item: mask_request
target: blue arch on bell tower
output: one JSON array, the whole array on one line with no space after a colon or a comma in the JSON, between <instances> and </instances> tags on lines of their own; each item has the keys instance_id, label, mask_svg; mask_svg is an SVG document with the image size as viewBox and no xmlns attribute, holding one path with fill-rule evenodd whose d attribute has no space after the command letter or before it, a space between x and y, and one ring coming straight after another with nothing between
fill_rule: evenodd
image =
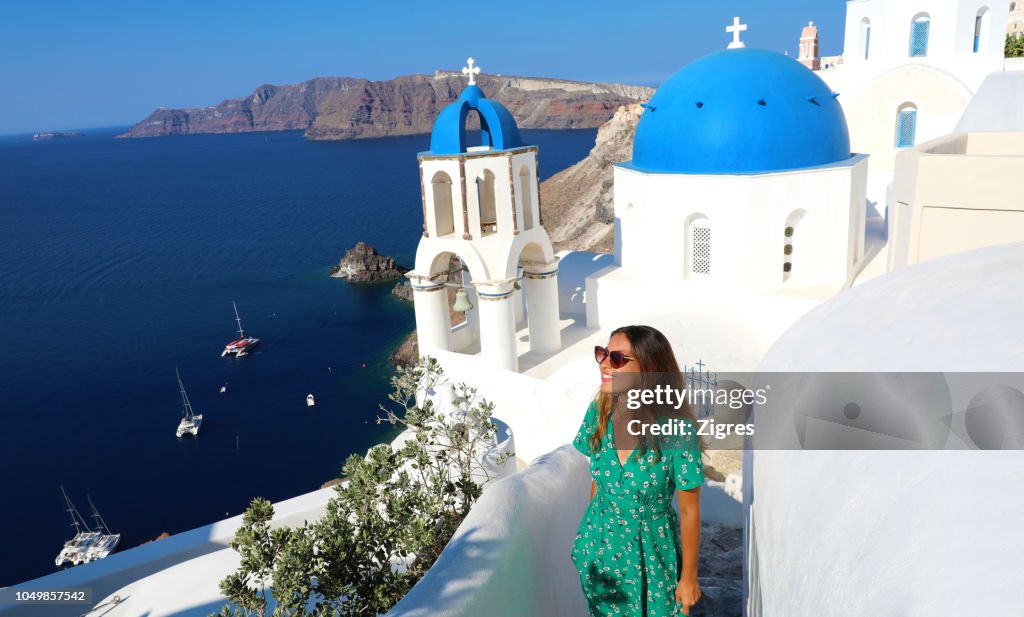
<instances>
[{"instance_id":1,"label":"blue arch on bell tower","mask_svg":"<svg viewBox=\"0 0 1024 617\"><path fill-rule=\"evenodd\" d=\"M486 98L482 90L477 85L469 85L461 94L457 100L444 108L437 117L431 134L430 153L435 154L458 154L467 152L467 138L466 123L470 111L477 111L480 120L481 130L481 144L496 150L503 150L523 146L516 122L510 112L502 105Z\"/></svg>"}]
</instances>

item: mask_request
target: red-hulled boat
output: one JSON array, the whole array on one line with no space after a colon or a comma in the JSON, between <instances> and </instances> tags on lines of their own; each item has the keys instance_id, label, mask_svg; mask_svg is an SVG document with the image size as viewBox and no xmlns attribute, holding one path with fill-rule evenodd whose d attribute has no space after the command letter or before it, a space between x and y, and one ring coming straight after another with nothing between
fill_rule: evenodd
<instances>
[{"instance_id":1,"label":"red-hulled boat","mask_svg":"<svg viewBox=\"0 0 1024 617\"><path fill-rule=\"evenodd\" d=\"M227 344L222 354L222 357L226 355L234 355L237 357L241 357L251 352L259 343L260 339L252 337L245 337L235 303L233 302L238 328L239 337Z\"/></svg>"}]
</instances>

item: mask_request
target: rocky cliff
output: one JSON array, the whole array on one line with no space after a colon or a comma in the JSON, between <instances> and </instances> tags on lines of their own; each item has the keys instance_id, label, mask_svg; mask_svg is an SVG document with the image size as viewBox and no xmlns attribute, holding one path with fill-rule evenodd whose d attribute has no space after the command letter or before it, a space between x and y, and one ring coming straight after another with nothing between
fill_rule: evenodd
<instances>
[{"instance_id":1,"label":"rocky cliff","mask_svg":"<svg viewBox=\"0 0 1024 617\"><path fill-rule=\"evenodd\" d=\"M642 111L640 104L632 104L619 108L611 119L599 128L594 147L585 159L549 178L540 184L541 218L556 250L566 249L610 253L613 249L613 164L631 159L634 133Z\"/></svg>"},{"instance_id":2,"label":"rocky cliff","mask_svg":"<svg viewBox=\"0 0 1024 617\"><path fill-rule=\"evenodd\" d=\"M315 118L319 102L329 93L353 87L361 80L346 78L317 78L300 84L280 86L262 85L246 98L224 100L219 105L200 108L180 109L159 108L119 137L148 137L200 133L226 133L260 131L304 130L310 126Z\"/></svg>"},{"instance_id":3,"label":"rocky cliff","mask_svg":"<svg viewBox=\"0 0 1024 617\"><path fill-rule=\"evenodd\" d=\"M412 75L381 81L342 77L318 78L297 84L280 86L262 85L246 98L230 99L215 106L186 109L159 108L120 137L145 137L200 133L227 133L257 131L305 130L307 139L332 140L428 133L439 111L455 99L465 86L465 78L460 73L439 71L432 75ZM607 121L618 106L648 99L653 92L650 88L626 85L580 82L543 78L511 77L481 74L476 79L488 96L509 108L521 128L563 129L596 127Z\"/></svg>"},{"instance_id":4,"label":"rocky cliff","mask_svg":"<svg viewBox=\"0 0 1024 617\"><path fill-rule=\"evenodd\" d=\"M341 260L338 265L331 267L331 277L343 278L351 282L372 282L389 280L401 277L409 269L398 266L393 257L380 255L374 247L360 241L353 248L348 250Z\"/></svg>"}]
</instances>

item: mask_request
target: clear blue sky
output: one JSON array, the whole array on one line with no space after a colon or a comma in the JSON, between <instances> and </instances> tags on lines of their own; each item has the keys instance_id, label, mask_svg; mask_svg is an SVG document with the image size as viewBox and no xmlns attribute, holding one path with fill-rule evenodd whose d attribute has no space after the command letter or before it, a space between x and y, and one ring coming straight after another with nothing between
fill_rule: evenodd
<instances>
[{"instance_id":1,"label":"clear blue sky","mask_svg":"<svg viewBox=\"0 0 1024 617\"><path fill-rule=\"evenodd\" d=\"M801 27L811 19L821 27L823 55L840 54L845 7L843 0L712 0L571 1L537 0L458 2L397 0L280 2L217 0L162 2L49 1L26 2L0 1L0 134L132 124L157 107L203 107L250 93L257 85L293 83L318 76L348 76L387 79L397 75L460 68L471 54L485 72L657 85L695 57L726 47L729 38L723 30L737 14L751 27L744 37L749 46L796 53Z\"/></svg>"}]
</instances>

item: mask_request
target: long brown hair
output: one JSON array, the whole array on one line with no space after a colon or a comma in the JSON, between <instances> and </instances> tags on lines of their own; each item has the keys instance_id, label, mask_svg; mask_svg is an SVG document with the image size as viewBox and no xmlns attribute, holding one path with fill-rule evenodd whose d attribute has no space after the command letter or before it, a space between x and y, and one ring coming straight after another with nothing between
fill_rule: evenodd
<instances>
[{"instance_id":1,"label":"long brown hair","mask_svg":"<svg viewBox=\"0 0 1024 617\"><path fill-rule=\"evenodd\" d=\"M640 373L640 388L645 389L652 388L657 384L670 386L679 391L684 389L684 380L668 339L658 330L652 327L643 325L630 325L614 329L608 339L620 333L629 340L632 351L632 356L639 365ZM599 391L594 400L598 403L598 420L594 431L588 438L591 452L598 452L607 429L608 421L620 395L614 392ZM678 418L685 418L696 424L696 418L688 401L679 409L671 414ZM637 456L642 455L650 445L644 436L637 451ZM653 412L648 408L639 415L646 415L648 421L653 420ZM699 440L701 451L706 447L703 440Z\"/></svg>"}]
</instances>

